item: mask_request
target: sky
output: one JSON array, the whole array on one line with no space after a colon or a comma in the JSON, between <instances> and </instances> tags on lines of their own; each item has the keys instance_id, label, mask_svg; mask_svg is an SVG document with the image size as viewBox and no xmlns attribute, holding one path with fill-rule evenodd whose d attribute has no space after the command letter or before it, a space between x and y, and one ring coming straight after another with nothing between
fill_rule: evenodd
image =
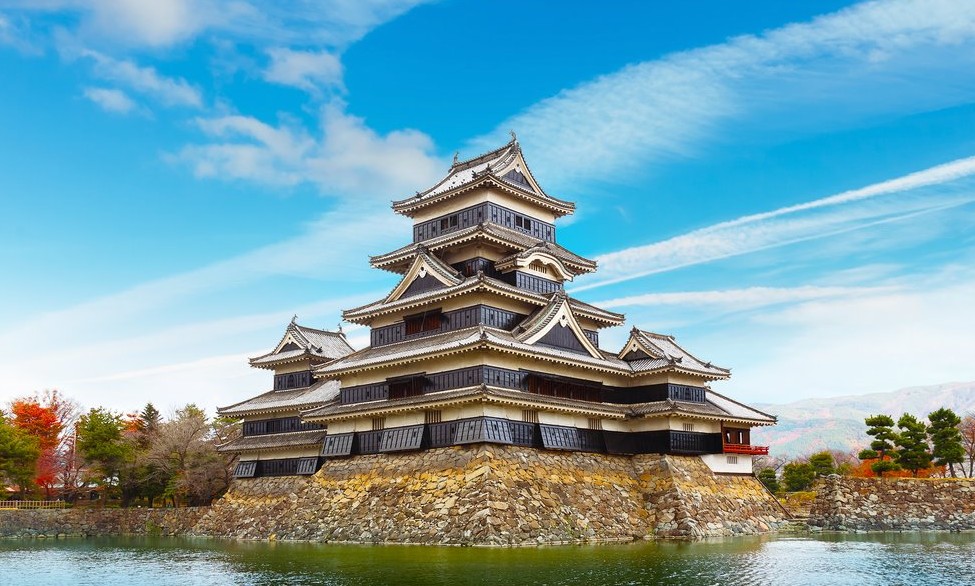
<instances>
[{"instance_id":1,"label":"sky","mask_svg":"<svg viewBox=\"0 0 975 586\"><path fill-rule=\"evenodd\" d=\"M618 350L632 326L673 335L690 353L733 370L712 388L744 402L784 403L800 399L885 391L975 377L975 3L939 0L855 2L720 1L575 3L390 0L156 0L0 0L0 403L53 387L84 405L132 413L150 400L166 413L190 401L211 411L271 389L271 373L249 367L246 359L271 351L294 314L303 325L336 329L343 310L386 296L398 277L369 267L368 257L395 249L411 239L410 220L392 213L389 204L430 186L445 174L456 151L465 159L502 145L514 129L536 178L550 195L576 202L577 213L558 222L560 244L599 263L599 270L567 285L571 295L627 315L627 326L601 331L601 347ZM368 330L343 324L354 347L366 346Z\"/></svg>"}]
</instances>

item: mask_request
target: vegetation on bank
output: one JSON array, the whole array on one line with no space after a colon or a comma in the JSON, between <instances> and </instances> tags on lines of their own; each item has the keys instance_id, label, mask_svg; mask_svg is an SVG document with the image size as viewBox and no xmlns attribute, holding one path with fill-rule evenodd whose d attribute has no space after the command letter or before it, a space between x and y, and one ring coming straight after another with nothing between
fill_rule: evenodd
<instances>
[{"instance_id":1,"label":"vegetation on bank","mask_svg":"<svg viewBox=\"0 0 975 586\"><path fill-rule=\"evenodd\" d=\"M123 415L98 406L83 414L78 404L56 391L46 392L14 400L6 410L0 410L0 486L7 488L0 498L116 502L122 506L137 504L149 506L164 502L174 506L207 504L222 494L230 484L233 458L217 452L216 448L240 431L234 421L209 420L201 409L190 403L166 418L149 402L140 412Z\"/></svg>"},{"instance_id":2,"label":"vegetation on bank","mask_svg":"<svg viewBox=\"0 0 975 586\"><path fill-rule=\"evenodd\" d=\"M854 454L835 450L818 452L789 461L768 457L755 460L757 476L770 491L777 494L808 491L817 480L830 474L859 477L975 477L975 413L960 417L950 409L942 408L927 415L927 423L911 414L904 414L896 421L889 415L874 415L866 418L867 434L873 438L869 447Z\"/></svg>"}]
</instances>

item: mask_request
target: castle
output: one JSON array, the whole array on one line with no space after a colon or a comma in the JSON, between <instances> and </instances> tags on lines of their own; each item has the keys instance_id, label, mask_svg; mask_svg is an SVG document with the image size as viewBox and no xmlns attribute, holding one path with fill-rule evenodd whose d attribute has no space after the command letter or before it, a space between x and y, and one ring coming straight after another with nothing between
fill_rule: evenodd
<instances>
[{"instance_id":1,"label":"castle","mask_svg":"<svg viewBox=\"0 0 975 586\"><path fill-rule=\"evenodd\" d=\"M463 162L455 159L446 176L435 186L392 204L393 210L413 220L412 243L370 259L373 267L402 275L399 282L385 298L343 312L344 320L370 328L370 346L355 352L342 334L290 324L272 352L250 360L252 366L274 371L273 390L218 411L222 415L243 420L243 436L221 448L240 455L234 474L238 478L314 474L328 460L475 444L498 444L544 450L589 452L616 455L663 454L699 457L714 473L750 475L753 455L768 453L766 447L750 445L750 428L775 424L775 418L711 390L708 383L729 378L730 371L690 354L671 336L633 328L623 348L613 352L600 348L600 329L624 324L624 316L589 304L566 294L565 283L597 269L596 263L558 245L556 220L574 212L575 204L547 195L531 173L516 137L503 147Z\"/></svg>"}]
</instances>

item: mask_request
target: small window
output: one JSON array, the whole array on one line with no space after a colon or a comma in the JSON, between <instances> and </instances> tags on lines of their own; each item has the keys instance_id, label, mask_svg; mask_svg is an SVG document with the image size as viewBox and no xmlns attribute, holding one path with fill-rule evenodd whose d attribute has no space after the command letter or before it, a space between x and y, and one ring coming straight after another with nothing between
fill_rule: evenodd
<instances>
[{"instance_id":1,"label":"small window","mask_svg":"<svg viewBox=\"0 0 975 586\"><path fill-rule=\"evenodd\" d=\"M442 417L442 411L438 410L431 410L429 411L425 411L424 415L425 423L430 424L441 423Z\"/></svg>"},{"instance_id":2,"label":"small window","mask_svg":"<svg viewBox=\"0 0 975 586\"><path fill-rule=\"evenodd\" d=\"M374 417L371 422L373 431L379 431L385 428L386 417Z\"/></svg>"},{"instance_id":3,"label":"small window","mask_svg":"<svg viewBox=\"0 0 975 586\"><path fill-rule=\"evenodd\" d=\"M538 410L522 410L522 421L529 423L538 423L539 421Z\"/></svg>"},{"instance_id":4,"label":"small window","mask_svg":"<svg viewBox=\"0 0 975 586\"><path fill-rule=\"evenodd\" d=\"M526 217L523 221L523 226L524 230L529 231L531 230L531 220L527 218Z\"/></svg>"},{"instance_id":5,"label":"small window","mask_svg":"<svg viewBox=\"0 0 975 586\"><path fill-rule=\"evenodd\" d=\"M735 465L738 464L738 456L727 456L726 458L727 464L731 465Z\"/></svg>"},{"instance_id":6,"label":"small window","mask_svg":"<svg viewBox=\"0 0 975 586\"><path fill-rule=\"evenodd\" d=\"M696 426L692 423L683 423L683 431L688 432L694 432Z\"/></svg>"},{"instance_id":7,"label":"small window","mask_svg":"<svg viewBox=\"0 0 975 586\"><path fill-rule=\"evenodd\" d=\"M458 226L458 216L459 215L455 214L449 217L449 227L453 228Z\"/></svg>"},{"instance_id":8,"label":"small window","mask_svg":"<svg viewBox=\"0 0 975 586\"><path fill-rule=\"evenodd\" d=\"M437 309L426 313L407 317L405 320L405 331L406 335L417 334L423 332L439 330L441 328L442 316L441 310Z\"/></svg>"},{"instance_id":9,"label":"small window","mask_svg":"<svg viewBox=\"0 0 975 586\"><path fill-rule=\"evenodd\" d=\"M602 420L598 418L588 418L588 428L591 430L602 430Z\"/></svg>"}]
</instances>

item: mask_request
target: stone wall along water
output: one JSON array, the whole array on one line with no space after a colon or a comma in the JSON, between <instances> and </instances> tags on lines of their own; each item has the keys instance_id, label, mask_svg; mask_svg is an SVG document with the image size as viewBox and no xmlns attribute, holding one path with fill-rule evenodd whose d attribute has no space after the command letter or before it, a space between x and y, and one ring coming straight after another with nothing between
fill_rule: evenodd
<instances>
[{"instance_id":1,"label":"stone wall along water","mask_svg":"<svg viewBox=\"0 0 975 586\"><path fill-rule=\"evenodd\" d=\"M163 509L128 508L124 509L80 508L45 510L0 510L0 537L23 537L52 538L56 537L134 535L179 535L187 533L200 519L208 508L204 507Z\"/></svg>"},{"instance_id":2,"label":"stone wall along water","mask_svg":"<svg viewBox=\"0 0 975 586\"><path fill-rule=\"evenodd\" d=\"M835 475L827 478L817 496L810 513L809 525L825 529L854 531L975 530L975 479L919 479L907 478L889 479L840 477Z\"/></svg>"},{"instance_id":3,"label":"stone wall along water","mask_svg":"<svg viewBox=\"0 0 975 586\"><path fill-rule=\"evenodd\" d=\"M194 533L249 539L276 539L366 543L375 542L462 545L520 545L632 540L657 537L688 538L768 532L785 522L786 514L754 477L714 475L699 458L649 455L631 457L573 452L542 451L510 446L478 445L441 448L406 454L383 454L328 461L313 477L291 477L239 479L194 528Z\"/></svg>"}]
</instances>

